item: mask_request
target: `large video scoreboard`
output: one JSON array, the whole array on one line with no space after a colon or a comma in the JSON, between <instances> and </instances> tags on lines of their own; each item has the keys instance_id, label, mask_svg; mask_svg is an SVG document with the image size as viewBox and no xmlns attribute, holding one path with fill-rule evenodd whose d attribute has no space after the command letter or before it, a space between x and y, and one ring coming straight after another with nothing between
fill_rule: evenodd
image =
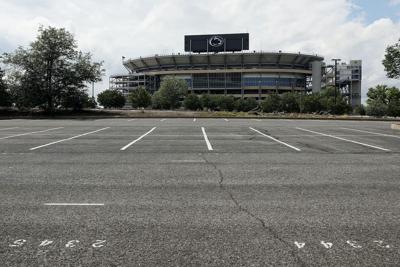
<instances>
[{"instance_id":1,"label":"large video scoreboard","mask_svg":"<svg viewBox=\"0 0 400 267\"><path fill-rule=\"evenodd\" d=\"M209 52L214 53L227 51L232 52L238 51L249 50L249 33L239 33L237 34L221 34L199 35L189 35L185 36L185 52L196 52L194 53Z\"/></svg>"}]
</instances>

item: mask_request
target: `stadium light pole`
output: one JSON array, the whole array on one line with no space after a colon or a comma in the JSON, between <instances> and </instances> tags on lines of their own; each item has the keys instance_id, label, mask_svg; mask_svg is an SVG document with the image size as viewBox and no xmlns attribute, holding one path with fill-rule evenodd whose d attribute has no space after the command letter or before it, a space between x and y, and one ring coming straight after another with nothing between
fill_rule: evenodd
<instances>
[{"instance_id":1,"label":"stadium light pole","mask_svg":"<svg viewBox=\"0 0 400 267\"><path fill-rule=\"evenodd\" d=\"M336 107L337 99L337 84L338 86L337 79L337 72L338 62L342 61L340 60L342 59L335 58L331 60L335 63L334 72L335 77L334 78L335 95L335 105Z\"/></svg>"}]
</instances>

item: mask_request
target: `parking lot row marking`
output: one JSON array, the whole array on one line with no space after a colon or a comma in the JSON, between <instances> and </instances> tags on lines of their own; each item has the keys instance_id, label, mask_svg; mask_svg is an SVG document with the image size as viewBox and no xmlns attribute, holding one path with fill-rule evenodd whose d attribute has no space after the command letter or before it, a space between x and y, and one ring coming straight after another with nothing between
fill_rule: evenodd
<instances>
[{"instance_id":1,"label":"parking lot row marking","mask_svg":"<svg viewBox=\"0 0 400 267\"><path fill-rule=\"evenodd\" d=\"M302 150L296 147L281 141L271 136L267 135L263 133L258 130L251 127L249 127L251 130L256 132L263 136L264 136L276 142L286 146L296 151L300 152Z\"/></svg>"},{"instance_id":2,"label":"parking lot row marking","mask_svg":"<svg viewBox=\"0 0 400 267\"><path fill-rule=\"evenodd\" d=\"M17 127L12 127L10 128L6 128L0 129L0 131L9 130L19 128Z\"/></svg>"},{"instance_id":3,"label":"parking lot row marking","mask_svg":"<svg viewBox=\"0 0 400 267\"><path fill-rule=\"evenodd\" d=\"M227 119L223 119L227 122L229 122L229 120Z\"/></svg>"},{"instance_id":4,"label":"parking lot row marking","mask_svg":"<svg viewBox=\"0 0 400 267\"><path fill-rule=\"evenodd\" d=\"M137 119L129 119L128 122L135 121Z\"/></svg>"},{"instance_id":5,"label":"parking lot row marking","mask_svg":"<svg viewBox=\"0 0 400 267\"><path fill-rule=\"evenodd\" d=\"M121 149L119 150L124 151L134 144L142 139L148 135L156 129L158 127L155 127L153 128L149 131L138 138L127 145L121 148Z\"/></svg>"},{"instance_id":6,"label":"parking lot row marking","mask_svg":"<svg viewBox=\"0 0 400 267\"><path fill-rule=\"evenodd\" d=\"M162 119L159 121L163 122L167 120L168 119Z\"/></svg>"},{"instance_id":7,"label":"parking lot row marking","mask_svg":"<svg viewBox=\"0 0 400 267\"><path fill-rule=\"evenodd\" d=\"M20 134L13 135L0 138L0 140L7 139L15 137L30 135L34 134L47 132L56 130L65 128L63 127L59 127L57 128L53 128L45 130L39 131L31 132Z\"/></svg>"},{"instance_id":8,"label":"parking lot row marking","mask_svg":"<svg viewBox=\"0 0 400 267\"><path fill-rule=\"evenodd\" d=\"M347 139L340 137L332 135L322 133L309 130L297 127L296 128L296 129L312 133L319 135L328 137L344 141L360 145L371 148L388 152L392 151L388 149L387 149L377 146L371 145L348 139Z\"/></svg>"},{"instance_id":9,"label":"parking lot row marking","mask_svg":"<svg viewBox=\"0 0 400 267\"><path fill-rule=\"evenodd\" d=\"M400 139L400 136L386 134L373 132L362 130L353 129L349 128L340 128L343 129L353 131L364 133L366 133L380 136L391 137Z\"/></svg>"},{"instance_id":10,"label":"parking lot row marking","mask_svg":"<svg viewBox=\"0 0 400 267\"><path fill-rule=\"evenodd\" d=\"M81 137L91 134L92 134L109 129L111 127L108 127L104 128L94 131L82 134L68 138L60 140L43 145L35 147L30 149L31 151L35 150L52 145L71 140Z\"/></svg>"},{"instance_id":11,"label":"parking lot row marking","mask_svg":"<svg viewBox=\"0 0 400 267\"><path fill-rule=\"evenodd\" d=\"M44 203L45 206L103 206L106 204L102 203Z\"/></svg>"},{"instance_id":12,"label":"parking lot row marking","mask_svg":"<svg viewBox=\"0 0 400 267\"><path fill-rule=\"evenodd\" d=\"M213 148L209 140L204 127L201 128L202 130L205 141L207 145L207 147L209 151L213 151Z\"/></svg>"}]
</instances>

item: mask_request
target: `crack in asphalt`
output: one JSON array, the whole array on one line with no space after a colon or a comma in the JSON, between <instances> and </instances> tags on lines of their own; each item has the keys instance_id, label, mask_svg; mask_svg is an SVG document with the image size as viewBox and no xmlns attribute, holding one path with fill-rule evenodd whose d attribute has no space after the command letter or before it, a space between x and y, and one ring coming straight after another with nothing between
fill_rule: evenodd
<instances>
[{"instance_id":1,"label":"crack in asphalt","mask_svg":"<svg viewBox=\"0 0 400 267\"><path fill-rule=\"evenodd\" d=\"M249 210L241 205L230 190L225 187L224 182L224 176L222 172L217 166L215 163L208 161L204 155L205 154L201 154L201 156L207 164L210 164L218 173L220 179L219 182L219 187L228 194L230 198L237 208L241 211L260 223L262 227L266 230L277 240L283 244L288 247L291 255L295 260L299 267L300 266L307 266L303 260L301 258L295 251L290 243L279 236L279 235L272 227L268 226L266 222L261 218L254 214Z\"/></svg>"}]
</instances>

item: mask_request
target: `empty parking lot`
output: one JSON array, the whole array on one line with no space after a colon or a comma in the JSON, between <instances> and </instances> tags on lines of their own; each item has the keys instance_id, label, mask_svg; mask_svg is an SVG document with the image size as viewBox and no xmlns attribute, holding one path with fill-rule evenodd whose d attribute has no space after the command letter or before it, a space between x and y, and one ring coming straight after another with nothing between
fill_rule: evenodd
<instances>
[{"instance_id":1,"label":"empty parking lot","mask_svg":"<svg viewBox=\"0 0 400 267\"><path fill-rule=\"evenodd\" d=\"M168 266L209 265L213 266L234 265L258 266L273 265L310 266L333 265L370 266L399 264L400 255L400 132L390 129L390 123L381 122L216 119L159 119L42 120L0 120L0 256L4 265L80 265L105 266L164 265Z\"/></svg>"}]
</instances>

